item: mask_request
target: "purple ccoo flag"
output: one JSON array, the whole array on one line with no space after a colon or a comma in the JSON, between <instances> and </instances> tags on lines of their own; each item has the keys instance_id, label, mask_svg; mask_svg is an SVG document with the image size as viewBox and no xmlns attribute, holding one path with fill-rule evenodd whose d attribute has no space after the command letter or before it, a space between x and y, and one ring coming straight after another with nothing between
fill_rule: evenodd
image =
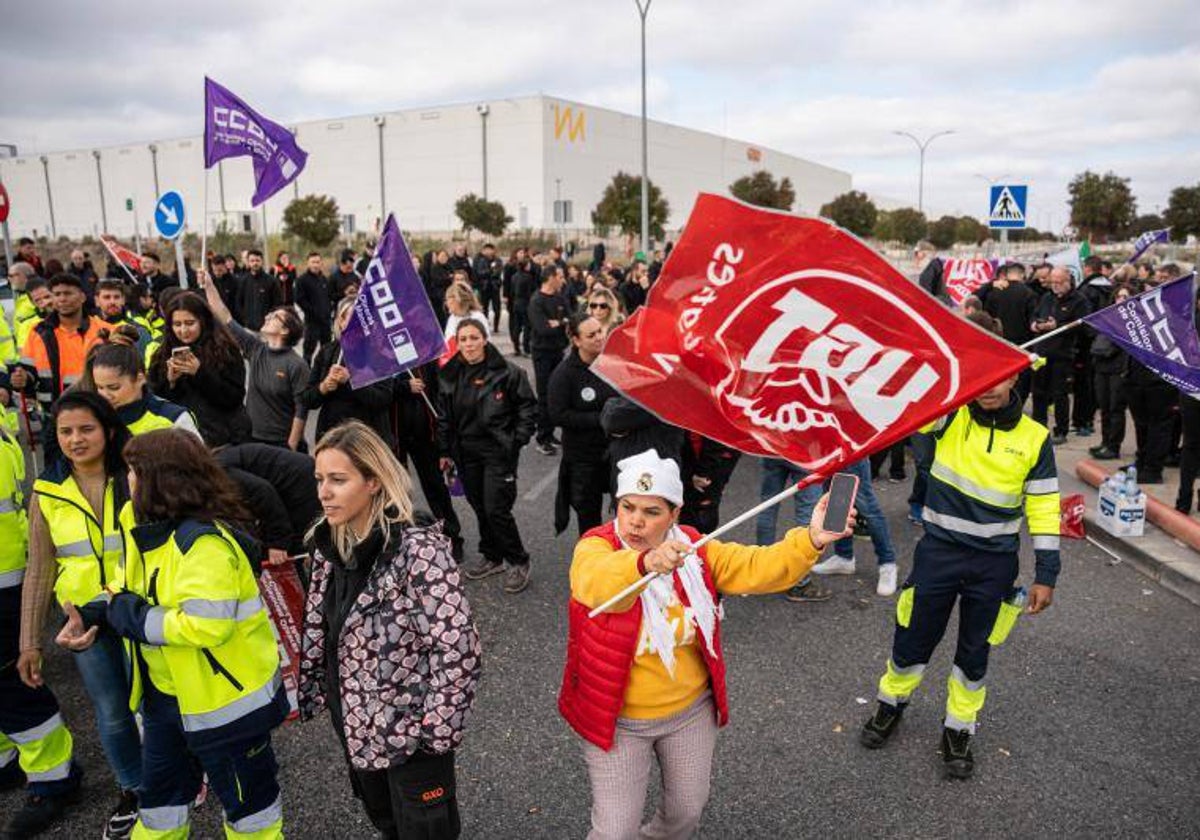
<instances>
[{"instance_id":1,"label":"purple ccoo flag","mask_svg":"<svg viewBox=\"0 0 1200 840\"><path fill-rule=\"evenodd\" d=\"M1195 310L1196 304L1195 277L1193 273L1084 317L1086 323L1109 338L1134 359L1153 371L1169 383L1192 395L1200 395L1200 343L1195 326Z\"/></svg>"},{"instance_id":2,"label":"purple ccoo flag","mask_svg":"<svg viewBox=\"0 0 1200 840\"><path fill-rule=\"evenodd\" d=\"M355 303L353 316L342 333L341 342L344 364L350 370L352 388L361 388L437 359L446 348L443 334L423 285L413 265L411 256L393 216L389 213L374 255L367 268Z\"/></svg>"},{"instance_id":3,"label":"purple ccoo flag","mask_svg":"<svg viewBox=\"0 0 1200 840\"><path fill-rule=\"evenodd\" d=\"M297 145L292 134L287 128L263 117L226 88L205 77L205 169L210 168L224 158L252 155L256 186L252 206L257 206L293 181L305 166L308 154Z\"/></svg>"},{"instance_id":4,"label":"purple ccoo flag","mask_svg":"<svg viewBox=\"0 0 1200 840\"><path fill-rule=\"evenodd\" d=\"M1168 241L1170 228L1148 231L1141 234L1134 242L1134 252L1127 262L1132 263L1141 257L1144 252L1156 243L1164 242Z\"/></svg>"}]
</instances>

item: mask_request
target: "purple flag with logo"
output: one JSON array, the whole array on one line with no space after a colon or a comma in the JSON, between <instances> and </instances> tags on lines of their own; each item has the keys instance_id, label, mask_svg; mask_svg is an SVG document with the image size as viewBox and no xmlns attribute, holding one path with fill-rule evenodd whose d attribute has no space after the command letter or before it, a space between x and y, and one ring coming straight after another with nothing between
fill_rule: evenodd
<instances>
[{"instance_id":1,"label":"purple flag with logo","mask_svg":"<svg viewBox=\"0 0 1200 840\"><path fill-rule=\"evenodd\" d=\"M1114 342L1134 359L1155 372L1167 382L1192 395L1200 395L1200 343L1195 326L1196 291L1194 273L1146 291L1137 296L1084 317L1084 321Z\"/></svg>"},{"instance_id":2,"label":"purple flag with logo","mask_svg":"<svg viewBox=\"0 0 1200 840\"><path fill-rule=\"evenodd\" d=\"M1165 242L1168 240L1170 228L1148 231L1140 235L1134 242L1134 254L1127 260L1130 263L1134 262L1141 257L1143 253L1153 245L1157 243Z\"/></svg>"},{"instance_id":3,"label":"purple flag with logo","mask_svg":"<svg viewBox=\"0 0 1200 840\"><path fill-rule=\"evenodd\" d=\"M257 206L293 181L305 166L308 154L297 145L291 132L285 127L263 117L226 88L205 77L205 169L210 168L224 158L252 155L256 186L252 204Z\"/></svg>"},{"instance_id":4,"label":"purple flag with logo","mask_svg":"<svg viewBox=\"0 0 1200 840\"><path fill-rule=\"evenodd\" d=\"M343 364L350 370L352 388L363 387L435 360L446 350L443 333L423 285L413 265L411 256L393 216L389 213L373 257L364 274L352 317L342 333Z\"/></svg>"}]
</instances>

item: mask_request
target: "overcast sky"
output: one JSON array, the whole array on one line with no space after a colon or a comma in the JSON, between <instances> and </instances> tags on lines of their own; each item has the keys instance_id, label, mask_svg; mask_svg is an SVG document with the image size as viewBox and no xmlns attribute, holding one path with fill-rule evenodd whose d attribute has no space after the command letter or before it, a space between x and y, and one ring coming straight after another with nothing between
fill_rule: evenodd
<instances>
[{"instance_id":1,"label":"overcast sky","mask_svg":"<svg viewBox=\"0 0 1200 840\"><path fill-rule=\"evenodd\" d=\"M986 178L1030 184L1030 223L1059 230L1066 222L1066 183L1085 168L1129 176L1142 213L1164 208L1171 187L1200 181L1200 17L1194 0L1012 0L1003 2L820 0L653 0L648 22L649 110L653 118L724 134L848 170L860 190L916 205L918 157L913 141L891 134L898 129L922 136L953 129L928 148L925 188L927 213L986 213ZM0 141L17 143L24 154L200 133L202 125L202 76L211 75L278 122L543 93L636 113L639 108L639 22L633 0L453 0L440 4L402 0L279 3L262 0L157 2L28 0L6 5L0 36L0 73L5 89L0 115Z\"/></svg>"}]
</instances>

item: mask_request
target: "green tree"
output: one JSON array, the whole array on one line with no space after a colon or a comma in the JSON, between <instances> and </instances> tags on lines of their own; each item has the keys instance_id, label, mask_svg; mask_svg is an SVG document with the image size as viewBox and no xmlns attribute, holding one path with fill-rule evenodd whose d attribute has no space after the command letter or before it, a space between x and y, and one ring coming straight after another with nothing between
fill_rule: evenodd
<instances>
[{"instance_id":1,"label":"green tree","mask_svg":"<svg viewBox=\"0 0 1200 840\"><path fill-rule=\"evenodd\" d=\"M328 247L337 237L340 230L340 215L336 199L322 195L306 195L295 199L287 205L283 213L284 231L286 236L295 237L318 248Z\"/></svg>"},{"instance_id":2,"label":"green tree","mask_svg":"<svg viewBox=\"0 0 1200 840\"><path fill-rule=\"evenodd\" d=\"M875 205L865 193L853 190L842 194L820 208L820 215L829 219L841 227L860 237L865 237L874 234L879 214Z\"/></svg>"},{"instance_id":3,"label":"green tree","mask_svg":"<svg viewBox=\"0 0 1200 840\"><path fill-rule=\"evenodd\" d=\"M891 211L878 211L872 234L874 237L882 242L890 242L896 239L894 223Z\"/></svg>"},{"instance_id":4,"label":"green tree","mask_svg":"<svg viewBox=\"0 0 1200 840\"><path fill-rule=\"evenodd\" d=\"M732 195L740 200L752 205L769 208L790 211L795 201L795 192L789 178L784 176L778 183L769 171L761 170L740 178L731 184L729 188Z\"/></svg>"},{"instance_id":5,"label":"green tree","mask_svg":"<svg viewBox=\"0 0 1200 840\"><path fill-rule=\"evenodd\" d=\"M1171 227L1171 238L1176 241L1184 241L1189 234L1200 234L1200 184L1190 187L1178 187L1171 191L1167 209L1163 216L1163 222Z\"/></svg>"},{"instance_id":6,"label":"green tree","mask_svg":"<svg viewBox=\"0 0 1200 840\"><path fill-rule=\"evenodd\" d=\"M990 236L990 229L976 218L969 216L960 216L956 222L954 236L955 243L976 244L988 240Z\"/></svg>"},{"instance_id":7,"label":"green tree","mask_svg":"<svg viewBox=\"0 0 1200 840\"><path fill-rule=\"evenodd\" d=\"M955 216L946 215L934 221L929 223L927 234L929 241L939 249L948 249L956 242L956 233L959 220Z\"/></svg>"},{"instance_id":8,"label":"green tree","mask_svg":"<svg viewBox=\"0 0 1200 840\"><path fill-rule=\"evenodd\" d=\"M488 235L498 237L503 235L508 225L512 223L514 217L508 216L502 203L495 201L489 201L472 193L463 196L456 202L455 211L465 231L477 230Z\"/></svg>"},{"instance_id":9,"label":"green tree","mask_svg":"<svg viewBox=\"0 0 1200 840\"><path fill-rule=\"evenodd\" d=\"M891 212L891 223L893 230L893 238L905 244L912 245L925 237L929 226L925 214L913 208L901 208Z\"/></svg>"},{"instance_id":10,"label":"green tree","mask_svg":"<svg viewBox=\"0 0 1200 840\"><path fill-rule=\"evenodd\" d=\"M1141 234L1149 231L1162 229L1167 226L1162 216L1153 213L1140 215L1133 222L1129 232L1131 237L1135 237Z\"/></svg>"},{"instance_id":11,"label":"green tree","mask_svg":"<svg viewBox=\"0 0 1200 840\"><path fill-rule=\"evenodd\" d=\"M1111 172L1099 175L1090 171L1086 171L1076 176L1068 186L1071 209L1071 224L1080 229L1080 237L1085 240L1127 236L1136 217L1136 201L1129 186L1129 179L1120 177Z\"/></svg>"},{"instance_id":12,"label":"green tree","mask_svg":"<svg viewBox=\"0 0 1200 840\"><path fill-rule=\"evenodd\" d=\"M606 188L600 201L591 214L593 225L597 227L616 227L624 236L640 236L641 224L641 177L618 172ZM650 181L648 190L650 235L660 240L664 233L664 226L669 214L669 205L659 189Z\"/></svg>"}]
</instances>

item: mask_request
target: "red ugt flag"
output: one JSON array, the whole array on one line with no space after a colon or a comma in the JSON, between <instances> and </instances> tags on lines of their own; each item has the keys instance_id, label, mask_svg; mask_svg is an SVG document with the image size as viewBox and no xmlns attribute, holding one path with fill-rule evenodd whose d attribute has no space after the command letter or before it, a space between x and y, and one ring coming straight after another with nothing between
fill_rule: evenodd
<instances>
[{"instance_id":1,"label":"red ugt flag","mask_svg":"<svg viewBox=\"0 0 1200 840\"><path fill-rule=\"evenodd\" d=\"M861 241L826 221L753 208L728 198L701 194L679 242L649 294L646 305L611 335L592 369L620 391L662 419L750 454L781 457L810 470L827 473L895 442L1019 372L1031 362L1028 355L956 315L903 276Z\"/></svg>"},{"instance_id":2,"label":"red ugt flag","mask_svg":"<svg viewBox=\"0 0 1200 840\"><path fill-rule=\"evenodd\" d=\"M137 253L120 244L117 240L110 236L102 235L100 237L102 243L106 248L112 257L121 263L135 271L141 272L141 259Z\"/></svg>"}]
</instances>

